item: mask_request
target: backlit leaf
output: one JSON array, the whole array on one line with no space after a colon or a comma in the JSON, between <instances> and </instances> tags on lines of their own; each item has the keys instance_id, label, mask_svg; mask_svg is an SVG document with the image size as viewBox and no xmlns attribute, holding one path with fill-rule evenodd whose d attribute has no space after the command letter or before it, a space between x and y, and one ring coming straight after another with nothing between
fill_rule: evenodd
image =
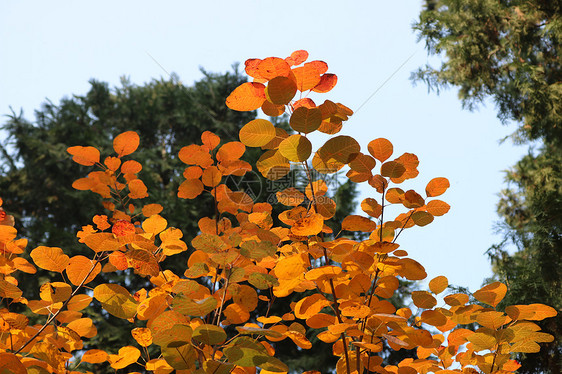
<instances>
[{"instance_id":1,"label":"backlit leaf","mask_svg":"<svg viewBox=\"0 0 562 374\"><path fill-rule=\"evenodd\" d=\"M312 149L312 145L310 141L305 137L299 134L295 134L290 136L282 141L279 146L279 152L285 157L289 160L295 162L301 162L307 160L311 154Z\"/></svg>"},{"instance_id":2,"label":"backlit leaf","mask_svg":"<svg viewBox=\"0 0 562 374\"><path fill-rule=\"evenodd\" d=\"M469 341L475 346L475 351L485 350L494 348L497 342L495 337L481 332L477 332L468 336L467 339Z\"/></svg>"},{"instance_id":3,"label":"backlit leaf","mask_svg":"<svg viewBox=\"0 0 562 374\"><path fill-rule=\"evenodd\" d=\"M132 335L139 345L143 347L147 347L151 345L153 340L152 337L151 330L147 328L134 328L131 332Z\"/></svg>"},{"instance_id":4,"label":"backlit leaf","mask_svg":"<svg viewBox=\"0 0 562 374\"><path fill-rule=\"evenodd\" d=\"M412 219L415 224L419 226L425 226L433 222L434 218L430 213L423 211L417 211L412 214Z\"/></svg>"},{"instance_id":5,"label":"backlit leaf","mask_svg":"<svg viewBox=\"0 0 562 374\"><path fill-rule=\"evenodd\" d=\"M334 74L326 73L321 76L320 81L313 89L314 92L323 93L324 93L328 92L334 88L337 83L337 76Z\"/></svg>"},{"instance_id":6,"label":"backlit leaf","mask_svg":"<svg viewBox=\"0 0 562 374\"><path fill-rule=\"evenodd\" d=\"M100 162L100 152L96 148L89 146L85 147L81 146L75 146L67 148L67 152L73 155L73 160L80 165L89 166L95 165L95 164Z\"/></svg>"},{"instance_id":7,"label":"backlit leaf","mask_svg":"<svg viewBox=\"0 0 562 374\"><path fill-rule=\"evenodd\" d=\"M322 215L317 213L315 213L304 217L298 220L291 228L291 232L295 235L300 236L304 236L315 235L321 232L324 224L324 219Z\"/></svg>"},{"instance_id":8,"label":"backlit leaf","mask_svg":"<svg viewBox=\"0 0 562 374\"><path fill-rule=\"evenodd\" d=\"M201 139L204 146L210 151L217 147L220 143L220 137L215 134L212 132L208 131L204 131L201 136Z\"/></svg>"},{"instance_id":9,"label":"backlit leaf","mask_svg":"<svg viewBox=\"0 0 562 374\"><path fill-rule=\"evenodd\" d=\"M260 108L266 99L265 92L265 87L262 83L246 82L237 87L228 97L226 100L226 104L230 109L238 111L252 111Z\"/></svg>"},{"instance_id":10,"label":"backlit leaf","mask_svg":"<svg viewBox=\"0 0 562 374\"><path fill-rule=\"evenodd\" d=\"M267 80L271 80L276 77L286 77L291 74L291 70L289 64L283 59L276 57L269 57L260 61L257 67L257 71L259 75L259 77Z\"/></svg>"},{"instance_id":11,"label":"backlit leaf","mask_svg":"<svg viewBox=\"0 0 562 374\"><path fill-rule=\"evenodd\" d=\"M427 203L426 210L428 210L426 211L434 216L441 216L445 214L449 211L450 207L448 204L440 200L432 200Z\"/></svg>"},{"instance_id":12,"label":"backlit leaf","mask_svg":"<svg viewBox=\"0 0 562 374\"><path fill-rule=\"evenodd\" d=\"M294 67L293 72L296 78L297 86L298 90L303 92L312 89L319 84L321 79L320 74L321 74L314 64L310 63L306 63L304 66L295 68Z\"/></svg>"},{"instance_id":13,"label":"backlit leaf","mask_svg":"<svg viewBox=\"0 0 562 374\"><path fill-rule=\"evenodd\" d=\"M249 122L243 126L239 133L240 141L247 146L252 147L260 147L265 145L269 143L276 135L276 131L274 125L270 121L263 119L256 119Z\"/></svg>"},{"instance_id":14,"label":"backlit leaf","mask_svg":"<svg viewBox=\"0 0 562 374\"><path fill-rule=\"evenodd\" d=\"M179 198L188 199L193 199L199 196L204 190L204 186L200 179L188 179L182 182L178 188L178 194L177 194Z\"/></svg>"},{"instance_id":15,"label":"backlit leaf","mask_svg":"<svg viewBox=\"0 0 562 374\"><path fill-rule=\"evenodd\" d=\"M322 121L322 115L321 110L317 108L312 108L300 107L295 109L291 116L289 121L290 125L295 131L300 132L306 134L310 133L316 130L320 125Z\"/></svg>"},{"instance_id":16,"label":"backlit leaf","mask_svg":"<svg viewBox=\"0 0 562 374\"><path fill-rule=\"evenodd\" d=\"M128 182L129 193L128 196L132 199L141 199L147 197L148 197L147 188L145 184L139 179L135 179Z\"/></svg>"},{"instance_id":17,"label":"backlit leaf","mask_svg":"<svg viewBox=\"0 0 562 374\"><path fill-rule=\"evenodd\" d=\"M230 161L238 160L245 152L245 147L243 143L237 142L228 142L221 146L218 151L216 157L219 162Z\"/></svg>"},{"instance_id":18,"label":"backlit leaf","mask_svg":"<svg viewBox=\"0 0 562 374\"><path fill-rule=\"evenodd\" d=\"M482 326L495 330L499 329L503 325L511 321L511 319L502 312L492 311L488 311L480 313L476 316L476 322Z\"/></svg>"},{"instance_id":19,"label":"backlit leaf","mask_svg":"<svg viewBox=\"0 0 562 374\"><path fill-rule=\"evenodd\" d=\"M365 217L360 216L356 215L350 215L345 217L342 223L342 230L355 231L368 232L372 232L377 226L375 222Z\"/></svg>"},{"instance_id":20,"label":"backlit leaf","mask_svg":"<svg viewBox=\"0 0 562 374\"><path fill-rule=\"evenodd\" d=\"M256 163L257 168L263 176L271 180L277 180L283 177L289 173L290 169L290 165L289 160L280 153L279 150L270 150L263 153L262 155Z\"/></svg>"},{"instance_id":21,"label":"backlit leaf","mask_svg":"<svg viewBox=\"0 0 562 374\"><path fill-rule=\"evenodd\" d=\"M298 50L296 51L295 51L287 58L285 60L288 64L292 66L299 65L306 61L309 55L307 51L305 50Z\"/></svg>"},{"instance_id":22,"label":"backlit leaf","mask_svg":"<svg viewBox=\"0 0 562 374\"><path fill-rule=\"evenodd\" d=\"M50 247L40 246L32 250L31 254L30 254L35 264L39 267L45 270L56 272L61 272L68 266L69 262L69 257L63 253L62 249L57 247Z\"/></svg>"},{"instance_id":23,"label":"backlit leaf","mask_svg":"<svg viewBox=\"0 0 562 374\"><path fill-rule=\"evenodd\" d=\"M539 321L544 319L553 317L557 315L557 311L553 308L549 306L542 304L531 304L527 305L513 305L506 307L505 312L514 320L532 320Z\"/></svg>"},{"instance_id":24,"label":"backlit leaf","mask_svg":"<svg viewBox=\"0 0 562 374\"><path fill-rule=\"evenodd\" d=\"M208 297L204 299L200 300L194 300L187 297L180 293L175 296L171 306L175 309L174 310L185 315L201 317L204 317L215 309L217 305L217 300L213 297Z\"/></svg>"},{"instance_id":25,"label":"backlit leaf","mask_svg":"<svg viewBox=\"0 0 562 374\"><path fill-rule=\"evenodd\" d=\"M333 173L341 169L345 164L349 163L360 150L360 146L354 138L347 136L341 135L330 139L317 151L312 161L313 166L318 172L326 174L329 173Z\"/></svg>"},{"instance_id":26,"label":"backlit leaf","mask_svg":"<svg viewBox=\"0 0 562 374\"><path fill-rule=\"evenodd\" d=\"M368 145L368 150L371 154L375 158L382 162L386 161L393 153L393 146L391 142L384 138L379 138L371 141Z\"/></svg>"},{"instance_id":27,"label":"backlit leaf","mask_svg":"<svg viewBox=\"0 0 562 374\"><path fill-rule=\"evenodd\" d=\"M436 304L437 306L437 301L429 292L425 291L413 291L412 294L412 299L414 303L418 308L427 309L433 308Z\"/></svg>"},{"instance_id":28,"label":"backlit leaf","mask_svg":"<svg viewBox=\"0 0 562 374\"><path fill-rule=\"evenodd\" d=\"M108 363L109 361L111 367L115 369L122 369L136 362L140 356L140 351L136 348L132 346L126 346L121 348L120 348L117 355L110 354L108 358Z\"/></svg>"},{"instance_id":29,"label":"backlit leaf","mask_svg":"<svg viewBox=\"0 0 562 374\"><path fill-rule=\"evenodd\" d=\"M381 175L384 177L395 178L399 178L406 172L406 168L400 163L395 161L390 161L381 165Z\"/></svg>"},{"instance_id":30,"label":"backlit leaf","mask_svg":"<svg viewBox=\"0 0 562 374\"><path fill-rule=\"evenodd\" d=\"M139 147L140 139L137 133L133 131L128 131L123 133L122 133L115 137L113 141L113 147L115 151L118 155L120 157L131 154Z\"/></svg>"},{"instance_id":31,"label":"backlit leaf","mask_svg":"<svg viewBox=\"0 0 562 374\"><path fill-rule=\"evenodd\" d=\"M286 105L292 100L295 95L297 91L297 86L294 80L284 76L277 76L270 80L265 90L265 93L267 100L276 105Z\"/></svg>"},{"instance_id":32,"label":"backlit leaf","mask_svg":"<svg viewBox=\"0 0 562 374\"><path fill-rule=\"evenodd\" d=\"M221 344L226 341L227 335L223 328L213 325L208 324L204 324L199 326L193 331L192 338L193 340L209 345L214 345Z\"/></svg>"},{"instance_id":33,"label":"backlit leaf","mask_svg":"<svg viewBox=\"0 0 562 374\"><path fill-rule=\"evenodd\" d=\"M98 349L90 349L83 354L81 358L81 362L85 362L95 364L104 362L108 359L108 355L105 351Z\"/></svg>"},{"instance_id":34,"label":"backlit leaf","mask_svg":"<svg viewBox=\"0 0 562 374\"><path fill-rule=\"evenodd\" d=\"M122 164L121 168L121 172L125 174L135 174L139 173L142 169L142 165L138 162L134 160L127 160Z\"/></svg>"},{"instance_id":35,"label":"backlit leaf","mask_svg":"<svg viewBox=\"0 0 562 374\"><path fill-rule=\"evenodd\" d=\"M119 318L125 319L132 318L136 313L138 304L130 294L128 290L123 287L116 284L102 284L94 288L94 298L99 301L104 309L111 314Z\"/></svg>"},{"instance_id":36,"label":"backlit leaf","mask_svg":"<svg viewBox=\"0 0 562 374\"><path fill-rule=\"evenodd\" d=\"M444 291L448 286L448 279L444 276L438 276L434 278L429 282L429 287L431 291L435 294L438 294Z\"/></svg>"},{"instance_id":37,"label":"backlit leaf","mask_svg":"<svg viewBox=\"0 0 562 374\"><path fill-rule=\"evenodd\" d=\"M86 284L94 280L97 275L101 272L101 264L98 262L97 264L90 259L84 256L80 255L76 255L71 258L68 265L66 269L67 276L72 284L78 286L83 282Z\"/></svg>"},{"instance_id":38,"label":"backlit leaf","mask_svg":"<svg viewBox=\"0 0 562 374\"><path fill-rule=\"evenodd\" d=\"M481 302L492 306L493 307L497 306L499 302L503 299L507 291L506 285L500 282L495 282L485 286L472 294L477 300Z\"/></svg>"},{"instance_id":39,"label":"backlit leaf","mask_svg":"<svg viewBox=\"0 0 562 374\"><path fill-rule=\"evenodd\" d=\"M450 184L447 178L439 177L440 178L435 178L430 181L427 185L426 188L426 193L428 197L433 197L441 195L450 187Z\"/></svg>"},{"instance_id":40,"label":"backlit leaf","mask_svg":"<svg viewBox=\"0 0 562 374\"><path fill-rule=\"evenodd\" d=\"M303 193L293 187L290 187L282 191L277 191L276 195L278 202L284 205L289 206L298 206L303 202L305 197Z\"/></svg>"},{"instance_id":41,"label":"backlit leaf","mask_svg":"<svg viewBox=\"0 0 562 374\"><path fill-rule=\"evenodd\" d=\"M15 374L27 374L28 372L26 368L15 354L6 352L2 352L0 355L0 373L6 374L10 373Z\"/></svg>"}]
</instances>

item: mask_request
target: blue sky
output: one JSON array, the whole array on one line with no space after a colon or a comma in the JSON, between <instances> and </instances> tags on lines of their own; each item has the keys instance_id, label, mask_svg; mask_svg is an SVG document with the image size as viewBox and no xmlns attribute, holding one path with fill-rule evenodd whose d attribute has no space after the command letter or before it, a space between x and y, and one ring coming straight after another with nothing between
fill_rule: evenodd
<instances>
[{"instance_id":1,"label":"blue sky","mask_svg":"<svg viewBox=\"0 0 562 374\"><path fill-rule=\"evenodd\" d=\"M92 2L58 1L1 2L0 14L0 114L9 114L11 108L31 119L34 111L47 98L56 103L64 96L86 93L92 78L117 85L124 75L137 84L167 76L163 69L178 74L183 83L188 84L201 78L200 67L213 72L226 72L234 62L242 62L248 58L285 57L295 50L308 49L311 59L325 60L339 79L337 87L324 97L356 109L412 55L411 59L346 123L342 133L357 138L364 149L370 140L380 137L388 138L394 144L396 155L406 152L416 153L420 160L418 183L406 185L421 192L432 177L447 177L451 183L449 191L441 197L452 206L451 212L423 228L414 228L402 234L399 241L402 247L425 266L430 278L439 275L446 275L452 283L476 290L491 272L484 251L501 238L493 234L497 194L504 186L502 173L528 150L500 140L514 131L516 125L502 126L496 117L493 103L475 112L463 111L455 90L443 91L440 96L429 92L423 84L413 85L409 79L411 72L429 61L422 44L417 44L411 27L421 8L422 1L279 1L234 1L100 1ZM371 196L371 188L361 188L361 199ZM433 58L429 62L437 64L440 60Z\"/></svg>"}]
</instances>

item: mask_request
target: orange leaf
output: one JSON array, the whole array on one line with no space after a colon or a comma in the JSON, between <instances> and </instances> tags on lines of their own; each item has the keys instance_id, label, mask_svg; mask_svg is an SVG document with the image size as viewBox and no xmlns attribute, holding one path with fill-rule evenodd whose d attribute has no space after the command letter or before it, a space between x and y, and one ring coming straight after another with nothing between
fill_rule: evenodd
<instances>
[{"instance_id":1,"label":"orange leaf","mask_svg":"<svg viewBox=\"0 0 562 374\"><path fill-rule=\"evenodd\" d=\"M147 188L145 184L139 179L135 179L128 182L129 191L130 191L128 195L131 199L141 199L149 196L147 192Z\"/></svg>"},{"instance_id":2,"label":"orange leaf","mask_svg":"<svg viewBox=\"0 0 562 374\"><path fill-rule=\"evenodd\" d=\"M127 160L122 164L121 168L121 172L125 174L135 174L139 173L142 169L142 165L138 162L134 160Z\"/></svg>"},{"instance_id":3,"label":"orange leaf","mask_svg":"<svg viewBox=\"0 0 562 374\"><path fill-rule=\"evenodd\" d=\"M368 149L372 156L382 162L386 160L392 155L393 151L393 147L392 143L388 140L384 138L379 138L371 141L368 145Z\"/></svg>"},{"instance_id":4,"label":"orange leaf","mask_svg":"<svg viewBox=\"0 0 562 374\"><path fill-rule=\"evenodd\" d=\"M156 214L160 213L163 209L162 205L158 204L146 204L142 209L142 213L145 217L149 217L155 214Z\"/></svg>"},{"instance_id":5,"label":"orange leaf","mask_svg":"<svg viewBox=\"0 0 562 374\"><path fill-rule=\"evenodd\" d=\"M350 215L345 217L342 223L342 230L352 231L371 232L376 229L376 223L365 217L360 216L356 215Z\"/></svg>"},{"instance_id":6,"label":"orange leaf","mask_svg":"<svg viewBox=\"0 0 562 374\"><path fill-rule=\"evenodd\" d=\"M122 133L115 137L113 141L113 147L115 151L118 155L118 157L122 157L130 154L134 152L138 148L140 141L139 135L133 131L128 131L123 133Z\"/></svg>"},{"instance_id":7,"label":"orange leaf","mask_svg":"<svg viewBox=\"0 0 562 374\"><path fill-rule=\"evenodd\" d=\"M90 282L100 273L101 269L101 264L97 263L94 268L94 261L86 257L81 255L77 255L72 257L69 262L68 266L66 267L66 271L68 278L72 284L78 286L84 281L84 285ZM91 271L92 267L95 270Z\"/></svg>"},{"instance_id":8,"label":"orange leaf","mask_svg":"<svg viewBox=\"0 0 562 374\"><path fill-rule=\"evenodd\" d=\"M549 306L542 304L532 304L528 305L513 305L506 307L505 312L514 320L532 320L539 321L544 319L553 317L557 315L557 311L553 308Z\"/></svg>"},{"instance_id":9,"label":"orange leaf","mask_svg":"<svg viewBox=\"0 0 562 374\"><path fill-rule=\"evenodd\" d=\"M96 148L89 146L85 147L79 146L75 146L67 148L67 152L73 155L73 160L77 163L86 166L91 166L96 164L100 162L100 152Z\"/></svg>"},{"instance_id":10,"label":"orange leaf","mask_svg":"<svg viewBox=\"0 0 562 374\"><path fill-rule=\"evenodd\" d=\"M27 374L28 372L26 368L15 354L6 352L2 352L4 353L0 353L0 372L2 373L23 374Z\"/></svg>"},{"instance_id":11,"label":"orange leaf","mask_svg":"<svg viewBox=\"0 0 562 374\"><path fill-rule=\"evenodd\" d=\"M320 73L313 63L306 63L304 66L295 68L294 67L293 72L296 78L297 86L298 90L302 92L312 89L320 83Z\"/></svg>"},{"instance_id":12,"label":"orange leaf","mask_svg":"<svg viewBox=\"0 0 562 374\"><path fill-rule=\"evenodd\" d=\"M448 204L440 200L433 200L429 202L428 201L426 208L428 213L432 214L434 216L441 216L445 214L449 211L450 207Z\"/></svg>"},{"instance_id":13,"label":"orange leaf","mask_svg":"<svg viewBox=\"0 0 562 374\"><path fill-rule=\"evenodd\" d=\"M113 157L106 157L104 161L104 163L108 168L108 169L112 171L116 171L119 167L121 165L121 161L119 158Z\"/></svg>"},{"instance_id":14,"label":"orange leaf","mask_svg":"<svg viewBox=\"0 0 562 374\"><path fill-rule=\"evenodd\" d=\"M210 187L214 187L221 183L222 178L222 174L216 166L210 166L210 167L204 170L202 174L202 178L201 179L204 185Z\"/></svg>"},{"instance_id":15,"label":"orange leaf","mask_svg":"<svg viewBox=\"0 0 562 374\"><path fill-rule=\"evenodd\" d=\"M438 294L444 291L448 286L448 279L444 276L438 276L434 278L429 282L429 287L431 291L435 294Z\"/></svg>"},{"instance_id":16,"label":"orange leaf","mask_svg":"<svg viewBox=\"0 0 562 374\"><path fill-rule=\"evenodd\" d=\"M87 351L82 355L81 361L84 362L91 363L95 364L104 362L108 359L108 355L105 351L97 349L92 349Z\"/></svg>"},{"instance_id":17,"label":"orange leaf","mask_svg":"<svg viewBox=\"0 0 562 374\"><path fill-rule=\"evenodd\" d=\"M295 235L300 236L304 236L315 235L321 232L324 224L324 219L322 215L315 212L314 214L307 216L296 221L294 225L291 228L291 232Z\"/></svg>"},{"instance_id":18,"label":"orange leaf","mask_svg":"<svg viewBox=\"0 0 562 374\"><path fill-rule=\"evenodd\" d=\"M165 230L167 226L167 220L157 214L151 216L144 221L142 225L143 230L148 233L155 235Z\"/></svg>"},{"instance_id":19,"label":"orange leaf","mask_svg":"<svg viewBox=\"0 0 562 374\"><path fill-rule=\"evenodd\" d=\"M257 71L260 78L267 80L271 80L276 77L286 77L290 75L291 71L289 64L283 59L276 57L269 57L260 61L257 67Z\"/></svg>"},{"instance_id":20,"label":"orange leaf","mask_svg":"<svg viewBox=\"0 0 562 374\"><path fill-rule=\"evenodd\" d=\"M220 144L220 137L213 133L209 131L206 131L202 133L201 138L202 142L206 148L210 151Z\"/></svg>"},{"instance_id":21,"label":"orange leaf","mask_svg":"<svg viewBox=\"0 0 562 374\"><path fill-rule=\"evenodd\" d=\"M152 337L151 330L148 328L134 328L131 332L132 335L139 345L143 347L147 347L151 345L152 343Z\"/></svg>"},{"instance_id":22,"label":"orange leaf","mask_svg":"<svg viewBox=\"0 0 562 374\"><path fill-rule=\"evenodd\" d=\"M450 187L450 184L447 178L439 177L440 178L435 178L430 181L427 185L426 188L426 193L428 197L433 197L441 195Z\"/></svg>"},{"instance_id":23,"label":"orange leaf","mask_svg":"<svg viewBox=\"0 0 562 374\"><path fill-rule=\"evenodd\" d=\"M239 86L230 94L226 100L226 104L230 109L238 111L252 111L260 108L266 99L265 92L265 85L261 83L247 82Z\"/></svg>"},{"instance_id":24,"label":"orange leaf","mask_svg":"<svg viewBox=\"0 0 562 374\"><path fill-rule=\"evenodd\" d=\"M63 253L62 249L57 247L51 247L39 246L32 251L30 255L37 266L45 270L56 272L61 272L68 266L69 262L69 257Z\"/></svg>"},{"instance_id":25,"label":"orange leaf","mask_svg":"<svg viewBox=\"0 0 562 374\"><path fill-rule=\"evenodd\" d=\"M127 346L120 348L117 355L109 354L108 361L113 369L122 369L136 362L140 356L140 352L137 348L130 346Z\"/></svg>"},{"instance_id":26,"label":"orange leaf","mask_svg":"<svg viewBox=\"0 0 562 374\"><path fill-rule=\"evenodd\" d=\"M506 285L500 282L495 282L485 286L474 293L473 296L479 301L486 304L490 305L494 307L503 299L507 291Z\"/></svg>"},{"instance_id":27,"label":"orange leaf","mask_svg":"<svg viewBox=\"0 0 562 374\"><path fill-rule=\"evenodd\" d=\"M291 206L298 206L303 202L305 197L304 194L293 187L291 187L281 191L277 191L276 195L278 202L284 205Z\"/></svg>"},{"instance_id":28,"label":"orange leaf","mask_svg":"<svg viewBox=\"0 0 562 374\"><path fill-rule=\"evenodd\" d=\"M126 220L120 220L116 222L115 222L112 228L112 232L117 237L129 235L135 233L135 226L130 222Z\"/></svg>"},{"instance_id":29,"label":"orange leaf","mask_svg":"<svg viewBox=\"0 0 562 374\"><path fill-rule=\"evenodd\" d=\"M328 74L323 74L320 79L320 82L314 87L312 91L320 93L324 93L328 92L334 88L337 83L337 76L334 74L326 73Z\"/></svg>"},{"instance_id":30,"label":"orange leaf","mask_svg":"<svg viewBox=\"0 0 562 374\"><path fill-rule=\"evenodd\" d=\"M436 304L437 306L437 301L429 292L425 291L413 291L412 294L412 299L414 303L418 308L427 309L433 308Z\"/></svg>"},{"instance_id":31,"label":"orange leaf","mask_svg":"<svg viewBox=\"0 0 562 374\"><path fill-rule=\"evenodd\" d=\"M200 195L204 191L204 186L200 179L188 179L181 184L178 188L178 197L185 199L193 199Z\"/></svg>"},{"instance_id":32,"label":"orange leaf","mask_svg":"<svg viewBox=\"0 0 562 374\"><path fill-rule=\"evenodd\" d=\"M296 51L295 51L288 57L285 60L288 64L292 66L299 65L306 61L309 55L307 51L303 50L298 50Z\"/></svg>"},{"instance_id":33,"label":"orange leaf","mask_svg":"<svg viewBox=\"0 0 562 374\"><path fill-rule=\"evenodd\" d=\"M230 161L238 160L245 152L245 148L244 144L234 141L236 142L229 142L220 147L217 153L216 157L219 162Z\"/></svg>"}]
</instances>

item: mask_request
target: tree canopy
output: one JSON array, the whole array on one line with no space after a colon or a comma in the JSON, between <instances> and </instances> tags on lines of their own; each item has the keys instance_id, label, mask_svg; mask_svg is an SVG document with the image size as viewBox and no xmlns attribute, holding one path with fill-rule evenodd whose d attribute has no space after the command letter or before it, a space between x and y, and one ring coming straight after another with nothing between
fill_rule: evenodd
<instances>
[{"instance_id":1,"label":"tree canopy","mask_svg":"<svg viewBox=\"0 0 562 374\"><path fill-rule=\"evenodd\" d=\"M561 166L562 141L562 2L557 0L501 0L443 0L428 1L414 27L430 54L441 56L443 60L439 67L426 66L419 69L412 77L427 83L431 89L454 87L459 89L459 97L465 107L472 109L490 97L496 105L498 116L503 122L514 121L520 125L513 138L516 142L524 143L536 140L540 145L538 149L534 149L507 172L508 186L501 194L498 210L501 220L499 228L504 235L503 242L490 248L489 252L496 275L509 285L510 291L507 303L527 303L540 300L560 310L562 306L560 291L562 284L562 170ZM559 315L555 320L543 324L544 328L558 338L544 350L535 354L521 355L524 373L559 373L562 369L562 320Z\"/></svg>"}]
</instances>

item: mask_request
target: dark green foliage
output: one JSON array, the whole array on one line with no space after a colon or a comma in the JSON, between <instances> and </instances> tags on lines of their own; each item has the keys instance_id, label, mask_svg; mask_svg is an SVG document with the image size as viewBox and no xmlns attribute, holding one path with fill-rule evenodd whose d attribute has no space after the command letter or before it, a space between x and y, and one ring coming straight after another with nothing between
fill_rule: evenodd
<instances>
[{"instance_id":1,"label":"dark green foliage","mask_svg":"<svg viewBox=\"0 0 562 374\"><path fill-rule=\"evenodd\" d=\"M509 291L504 304L543 303L562 310L562 191L562 1L556 0L463 0L428 1L414 28L425 42L428 53L444 57L440 68L427 66L417 71L413 78L426 82L431 89L438 89L451 86L459 88L459 96L464 106L471 109L488 98L492 98L497 106L498 116L502 121L515 121L521 125L512 138L521 143L536 141L542 144L538 152L530 152L507 173L508 188L502 192L498 212L502 220L499 227L504 235L504 241L488 250L497 277L508 285ZM519 371L523 373L560 373L562 369L562 316L543 321L540 325L545 331L555 336L555 341L544 346L540 353L518 356L523 366ZM508 251L515 244L516 252Z\"/></svg>"}]
</instances>

